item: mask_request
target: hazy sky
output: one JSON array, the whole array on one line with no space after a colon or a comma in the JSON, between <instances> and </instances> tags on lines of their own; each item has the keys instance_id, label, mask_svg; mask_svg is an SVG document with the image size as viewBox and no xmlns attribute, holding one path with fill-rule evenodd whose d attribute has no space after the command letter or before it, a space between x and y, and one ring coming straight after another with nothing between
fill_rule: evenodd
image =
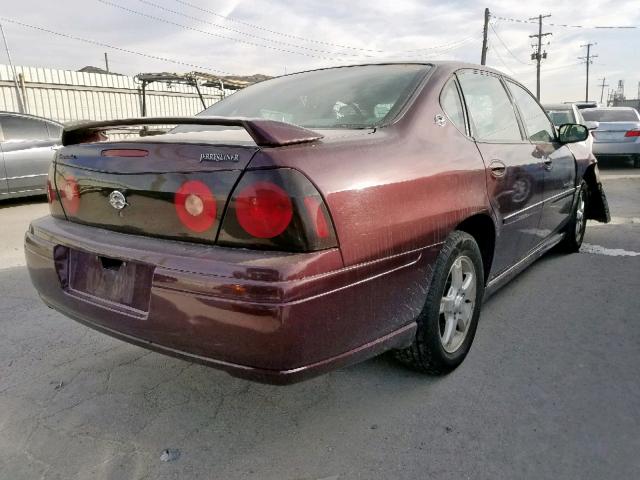
<instances>
[{"instance_id":1,"label":"hazy sky","mask_svg":"<svg viewBox=\"0 0 640 480\"><path fill-rule=\"evenodd\" d=\"M331 65L377 61L387 59L451 59L480 63L483 8L489 7L493 15L489 38L488 64L517 78L535 92L535 67L530 59L532 40L528 36L537 32L537 24L506 21L497 17L524 19L540 14L551 14L546 23L590 26L629 25L640 27L640 11L638 0L592 0L580 2L563 0L528 2L496 1L485 3L468 0L445 2L429 0L352 0L343 2L319 0L21 0L1 0L0 17L137 52L187 63L194 66L180 65L86 43L3 21L15 64L76 70L86 65L103 66L103 52L109 52L111 70L130 75L141 72L205 70L238 74L263 73L273 75ZM542 62L542 101L583 100L585 91L585 67L577 57L586 55L582 43L597 43L592 52L598 56L591 67L591 99L599 100L601 90L596 85L604 75L612 88L621 79L625 80L627 98L636 97L640 78L640 29L615 29L573 28L545 25L542 31L554 34L545 38L548 59ZM0 63L7 63L3 48L0 52Z\"/></svg>"}]
</instances>

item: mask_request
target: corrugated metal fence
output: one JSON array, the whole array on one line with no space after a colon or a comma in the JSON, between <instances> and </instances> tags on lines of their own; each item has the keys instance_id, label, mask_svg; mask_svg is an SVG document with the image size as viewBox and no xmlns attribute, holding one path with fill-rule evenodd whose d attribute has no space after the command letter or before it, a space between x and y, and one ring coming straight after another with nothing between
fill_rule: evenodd
<instances>
[{"instance_id":1,"label":"corrugated metal fence","mask_svg":"<svg viewBox=\"0 0 640 480\"><path fill-rule=\"evenodd\" d=\"M141 102L140 85L131 77L115 75L88 73L42 68L16 66L19 87L26 104L26 113L40 116L62 122L85 120L103 120L141 116ZM194 88L186 85L175 85L169 86L163 83L155 83L147 86L147 116L193 116L204 108ZM0 111L20 111L12 71L8 65L0 65ZM207 106L211 105L222 98L222 91L216 88L200 87Z\"/></svg>"}]
</instances>

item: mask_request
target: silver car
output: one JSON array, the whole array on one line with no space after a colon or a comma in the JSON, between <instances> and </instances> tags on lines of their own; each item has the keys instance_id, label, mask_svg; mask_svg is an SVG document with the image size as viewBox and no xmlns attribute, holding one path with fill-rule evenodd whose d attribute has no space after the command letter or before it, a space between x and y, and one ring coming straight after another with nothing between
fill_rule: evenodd
<instances>
[{"instance_id":1,"label":"silver car","mask_svg":"<svg viewBox=\"0 0 640 480\"><path fill-rule=\"evenodd\" d=\"M594 108L582 110L582 114L586 121L599 121L599 127L593 133L594 139L593 152L599 160L608 157L625 157L633 160L635 168L640 168L640 115L636 109L629 107L609 107L607 108Z\"/></svg>"},{"instance_id":2,"label":"silver car","mask_svg":"<svg viewBox=\"0 0 640 480\"><path fill-rule=\"evenodd\" d=\"M567 103L555 104L549 104L543 105L543 107L556 127L559 127L564 124L581 124L586 126L592 133L600 125L596 122L591 122L584 119L582 113L580 104L576 102L575 103L565 102ZM593 136L591 135L583 142L577 142L584 146L591 153L593 149Z\"/></svg>"},{"instance_id":3,"label":"silver car","mask_svg":"<svg viewBox=\"0 0 640 480\"><path fill-rule=\"evenodd\" d=\"M62 125L56 122L35 116L6 112L0 112L0 200L33 195L41 195L46 193L46 180L49 166L55 154L54 147L60 144Z\"/></svg>"}]
</instances>

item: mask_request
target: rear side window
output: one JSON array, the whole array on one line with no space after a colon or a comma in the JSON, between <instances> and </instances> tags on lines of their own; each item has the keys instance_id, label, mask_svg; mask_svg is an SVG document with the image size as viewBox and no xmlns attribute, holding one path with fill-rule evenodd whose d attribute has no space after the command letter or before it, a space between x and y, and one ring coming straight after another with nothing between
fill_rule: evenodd
<instances>
[{"instance_id":1,"label":"rear side window","mask_svg":"<svg viewBox=\"0 0 640 480\"><path fill-rule=\"evenodd\" d=\"M41 121L14 116L6 115L8 116L1 116L0 120L5 141L18 140L35 140L37 139L46 140L49 136L45 123Z\"/></svg>"},{"instance_id":2,"label":"rear side window","mask_svg":"<svg viewBox=\"0 0 640 480\"><path fill-rule=\"evenodd\" d=\"M458 73L458 77L466 103L472 125L473 134L477 141L494 142L518 142L522 141L521 135L513 105L498 77L479 71L466 70Z\"/></svg>"},{"instance_id":3,"label":"rear side window","mask_svg":"<svg viewBox=\"0 0 640 480\"><path fill-rule=\"evenodd\" d=\"M551 142L555 140L555 130L544 111L531 94L521 87L511 82L507 82L520 112L527 134L529 140L533 142Z\"/></svg>"},{"instance_id":4,"label":"rear side window","mask_svg":"<svg viewBox=\"0 0 640 480\"><path fill-rule=\"evenodd\" d=\"M451 121L461 132L465 133L465 128L464 113L459 93L454 81L450 81L443 90L440 99L442 108Z\"/></svg>"},{"instance_id":5,"label":"rear side window","mask_svg":"<svg viewBox=\"0 0 640 480\"><path fill-rule=\"evenodd\" d=\"M624 109L618 110L590 109L581 110L585 120L589 121L608 122L636 122L640 121L638 114L633 110L628 110Z\"/></svg>"}]
</instances>

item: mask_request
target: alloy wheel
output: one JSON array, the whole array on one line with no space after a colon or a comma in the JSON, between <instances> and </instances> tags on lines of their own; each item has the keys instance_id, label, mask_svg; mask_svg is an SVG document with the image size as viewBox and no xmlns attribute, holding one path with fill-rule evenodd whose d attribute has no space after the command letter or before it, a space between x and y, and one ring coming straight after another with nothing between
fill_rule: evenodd
<instances>
[{"instance_id":1,"label":"alloy wheel","mask_svg":"<svg viewBox=\"0 0 640 480\"><path fill-rule=\"evenodd\" d=\"M463 343L469 330L475 307L477 283L477 277L474 265L470 258L466 256L459 256L453 263L448 274L443 295L440 302L439 333L442 346L447 353L455 353Z\"/></svg>"}]
</instances>

